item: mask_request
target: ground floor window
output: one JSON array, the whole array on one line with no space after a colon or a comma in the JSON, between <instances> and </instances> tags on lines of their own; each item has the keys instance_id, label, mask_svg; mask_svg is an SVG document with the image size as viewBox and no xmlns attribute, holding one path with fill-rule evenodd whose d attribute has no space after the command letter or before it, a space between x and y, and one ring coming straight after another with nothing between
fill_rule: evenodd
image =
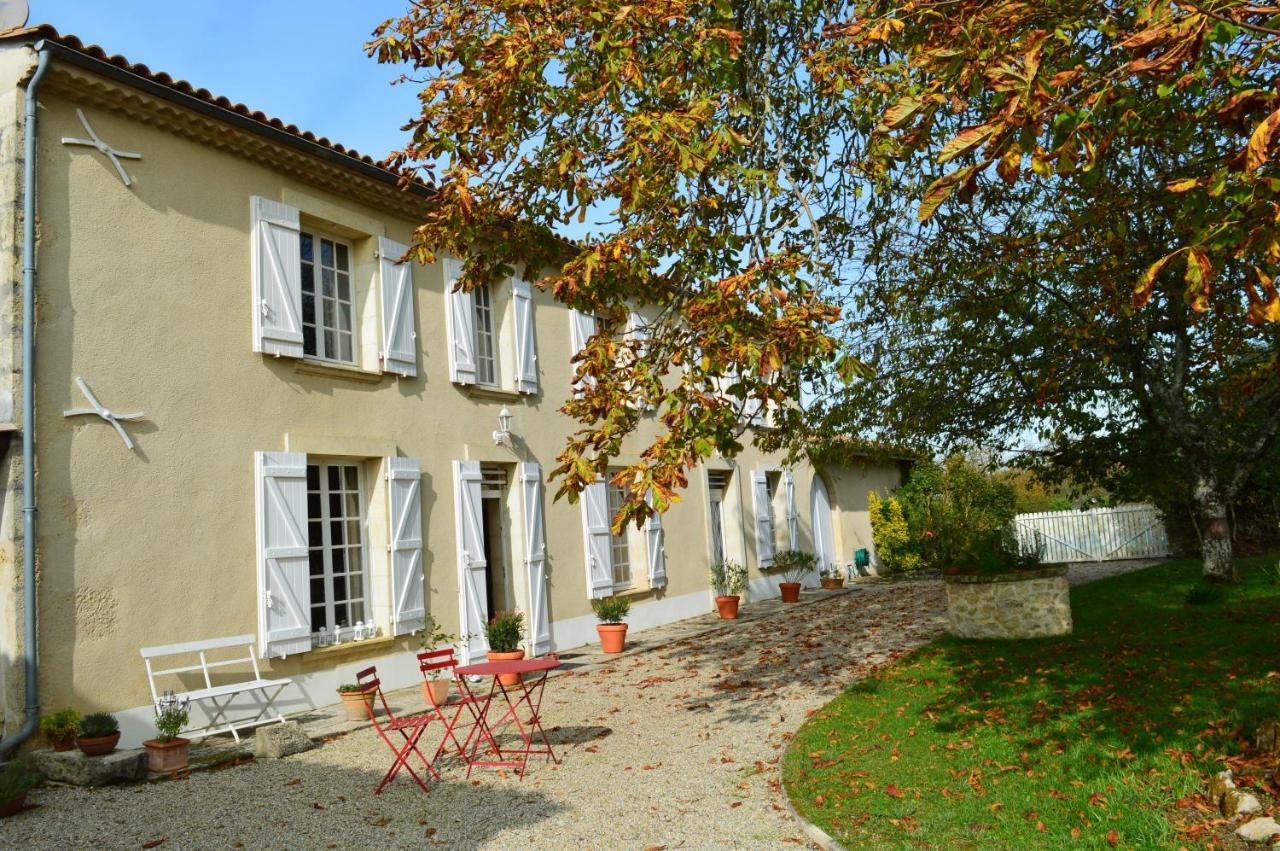
<instances>
[{"instance_id":1,"label":"ground floor window","mask_svg":"<svg viewBox=\"0 0 1280 851\"><path fill-rule=\"evenodd\" d=\"M339 641L352 638L348 631L368 618L366 561L364 549L365 507L360 465L355 462L307 463L308 502L308 525L311 595L311 625L314 633L328 635ZM348 634L335 634L335 630L346 630Z\"/></svg>"},{"instance_id":2,"label":"ground floor window","mask_svg":"<svg viewBox=\"0 0 1280 851\"><path fill-rule=\"evenodd\" d=\"M619 590L632 587L633 583L628 529L624 527L621 534L611 534L611 553L614 587ZM606 486L607 490L607 500L610 522L617 514L626 498L626 490L610 481Z\"/></svg>"}]
</instances>

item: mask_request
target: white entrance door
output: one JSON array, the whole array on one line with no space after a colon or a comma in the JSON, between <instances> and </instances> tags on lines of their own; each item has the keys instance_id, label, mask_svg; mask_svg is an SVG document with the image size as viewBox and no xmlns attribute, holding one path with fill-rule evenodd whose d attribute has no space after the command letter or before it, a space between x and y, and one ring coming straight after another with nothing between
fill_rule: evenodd
<instances>
[{"instance_id":1,"label":"white entrance door","mask_svg":"<svg viewBox=\"0 0 1280 851\"><path fill-rule=\"evenodd\" d=\"M831 506L826 487L822 479L815 475L813 479L811 494L812 526L814 538L814 551L819 561L820 569L829 567L837 563L837 555L834 541Z\"/></svg>"}]
</instances>

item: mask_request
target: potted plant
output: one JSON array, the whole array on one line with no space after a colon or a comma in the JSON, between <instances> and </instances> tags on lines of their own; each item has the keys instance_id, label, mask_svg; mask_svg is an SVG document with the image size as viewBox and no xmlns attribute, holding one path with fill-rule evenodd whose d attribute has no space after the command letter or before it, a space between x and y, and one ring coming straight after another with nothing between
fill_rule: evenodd
<instances>
[{"instance_id":1,"label":"potted plant","mask_svg":"<svg viewBox=\"0 0 1280 851\"><path fill-rule=\"evenodd\" d=\"M816 564L816 557L812 554L797 550L785 550L776 554L773 566L782 572L783 579L779 585L782 603L798 603L801 584L805 576L812 572Z\"/></svg>"},{"instance_id":2,"label":"potted plant","mask_svg":"<svg viewBox=\"0 0 1280 851\"><path fill-rule=\"evenodd\" d=\"M432 615L426 614L423 630L417 634L423 651L430 651L449 645L456 645L461 642L468 640L467 636L460 637L454 634L445 632ZM451 672L443 669L428 672L421 686L424 697L431 705L442 706L447 702L451 684Z\"/></svg>"},{"instance_id":3,"label":"potted plant","mask_svg":"<svg viewBox=\"0 0 1280 851\"><path fill-rule=\"evenodd\" d=\"M833 564L821 570L820 575L821 585L823 589L834 590L842 588L844 584L844 576L842 570L837 566Z\"/></svg>"},{"instance_id":4,"label":"potted plant","mask_svg":"<svg viewBox=\"0 0 1280 851\"><path fill-rule=\"evenodd\" d=\"M40 732L58 753L72 750L75 746L75 740L79 730L80 716L79 712L71 708L67 708L53 714L42 717L39 722Z\"/></svg>"},{"instance_id":5,"label":"potted plant","mask_svg":"<svg viewBox=\"0 0 1280 851\"><path fill-rule=\"evenodd\" d=\"M520 648L523 631L523 613L514 610L507 612L498 612L486 625L486 636L489 648L486 655L489 661L512 661L524 658L524 650ZM497 678L503 686L511 686L520 682L520 674L499 674Z\"/></svg>"},{"instance_id":6,"label":"potted plant","mask_svg":"<svg viewBox=\"0 0 1280 851\"><path fill-rule=\"evenodd\" d=\"M628 625L622 621L629 612L630 603L627 599L614 596L591 599L591 605L600 623L596 627L600 637L602 650L606 654L623 652Z\"/></svg>"},{"instance_id":7,"label":"potted plant","mask_svg":"<svg viewBox=\"0 0 1280 851\"><path fill-rule=\"evenodd\" d=\"M149 772L155 775L165 774L173 775L187 768L189 761L189 740L178 735L189 721L188 700L180 700L169 690L155 705L157 736L143 742L147 755Z\"/></svg>"},{"instance_id":8,"label":"potted plant","mask_svg":"<svg viewBox=\"0 0 1280 851\"><path fill-rule=\"evenodd\" d=\"M24 807L28 791L43 779L40 775L32 770L24 760L14 760L0 769L0 818L6 818L15 814Z\"/></svg>"},{"instance_id":9,"label":"potted plant","mask_svg":"<svg viewBox=\"0 0 1280 851\"><path fill-rule=\"evenodd\" d=\"M716 595L715 600L721 619L737 619L740 597L746 588L747 572L744 565L729 559L714 563L710 567L710 580Z\"/></svg>"},{"instance_id":10,"label":"potted plant","mask_svg":"<svg viewBox=\"0 0 1280 851\"><path fill-rule=\"evenodd\" d=\"M110 713L90 713L80 720L76 744L86 756L102 756L114 751L119 740L120 734L117 720Z\"/></svg>"},{"instance_id":11,"label":"potted plant","mask_svg":"<svg viewBox=\"0 0 1280 851\"><path fill-rule=\"evenodd\" d=\"M376 692L372 689L365 691L359 684L347 683L339 686L337 690L347 713L348 720L356 721L367 720L371 714Z\"/></svg>"}]
</instances>

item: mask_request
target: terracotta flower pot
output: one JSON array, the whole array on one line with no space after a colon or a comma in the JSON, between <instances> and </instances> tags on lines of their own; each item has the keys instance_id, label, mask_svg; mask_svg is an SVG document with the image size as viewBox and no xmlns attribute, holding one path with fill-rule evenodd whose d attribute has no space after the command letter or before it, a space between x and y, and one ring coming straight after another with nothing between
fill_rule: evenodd
<instances>
[{"instance_id":1,"label":"terracotta flower pot","mask_svg":"<svg viewBox=\"0 0 1280 851\"><path fill-rule=\"evenodd\" d=\"M829 578L821 578L821 588L828 590L836 590L844 587L843 579Z\"/></svg>"},{"instance_id":2,"label":"terracotta flower pot","mask_svg":"<svg viewBox=\"0 0 1280 851\"><path fill-rule=\"evenodd\" d=\"M73 750L76 745L76 737L73 735L65 737L50 740L52 747L55 752L67 752Z\"/></svg>"},{"instance_id":3,"label":"terracotta flower pot","mask_svg":"<svg viewBox=\"0 0 1280 851\"><path fill-rule=\"evenodd\" d=\"M356 721L367 720L370 716L370 710L372 709L376 693L374 690L363 692L338 692L341 698L349 720Z\"/></svg>"},{"instance_id":4,"label":"terracotta flower pot","mask_svg":"<svg viewBox=\"0 0 1280 851\"><path fill-rule=\"evenodd\" d=\"M86 756L101 756L112 753L115 749L120 737L121 733L117 731L107 736L87 738L78 736L75 743Z\"/></svg>"},{"instance_id":5,"label":"terracotta flower pot","mask_svg":"<svg viewBox=\"0 0 1280 851\"><path fill-rule=\"evenodd\" d=\"M446 678L424 680L421 685L423 696L429 705L441 706L447 703L450 691L450 680Z\"/></svg>"},{"instance_id":6,"label":"terracotta flower pot","mask_svg":"<svg viewBox=\"0 0 1280 851\"><path fill-rule=\"evenodd\" d=\"M176 737L168 742L162 742L158 740L147 740L142 743L146 749L148 762L148 771L154 775L172 775L187 768L189 764L189 747L190 741L181 737Z\"/></svg>"},{"instance_id":7,"label":"terracotta flower pot","mask_svg":"<svg viewBox=\"0 0 1280 851\"><path fill-rule=\"evenodd\" d=\"M737 595L730 595L726 596L716 596L715 600L721 619L737 619L740 597Z\"/></svg>"},{"instance_id":8,"label":"terracotta flower pot","mask_svg":"<svg viewBox=\"0 0 1280 851\"><path fill-rule=\"evenodd\" d=\"M488 661L512 661L519 660L524 658L524 651L520 650L505 652L500 652L489 650L486 654ZM521 675L517 674L502 674L497 676L498 682L504 686L512 686L520 683Z\"/></svg>"},{"instance_id":9,"label":"terracotta flower pot","mask_svg":"<svg viewBox=\"0 0 1280 851\"><path fill-rule=\"evenodd\" d=\"M611 624L601 623L596 627L601 643L602 651L607 654L619 653L623 651L628 627L626 623Z\"/></svg>"},{"instance_id":10,"label":"terracotta flower pot","mask_svg":"<svg viewBox=\"0 0 1280 851\"><path fill-rule=\"evenodd\" d=\"M796 603L799 599L801 584L792 582L781 582L779 586L782 602L787 603Z\"/></svg>"},{"instance_id":11,"label":"terracotta flower pot","mask_svg":"<svg viewBox=\"0 0 1280 851\"><path fill-rule=\"evenodd\" d=\"M24 791L18 797L0 804L0 818L7 818L17 813L25 806L27 793Z\"/></svg>"}]
</instances>

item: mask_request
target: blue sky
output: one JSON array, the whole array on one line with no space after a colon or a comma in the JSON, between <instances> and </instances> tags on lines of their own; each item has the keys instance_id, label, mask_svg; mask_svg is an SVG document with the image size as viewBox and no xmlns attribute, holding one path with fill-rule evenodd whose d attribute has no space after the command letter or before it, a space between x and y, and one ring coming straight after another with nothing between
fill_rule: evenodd
<instances>
[{"instance_id":1,"label":"blue sky","mask_svg":"<svg viewBox=\"0 0 1280 851\"><path fill-rule=\"evenodd\" d=\"M376 25L407 7L403 0L145 0L30 0L31 23L50 23L64 34L73 34L104 49L232 99L380 159L401 142L400 126L416 111L413 85L391 86L399 71L366 58L362 48Z\"/></svg>"}]
</instances>

